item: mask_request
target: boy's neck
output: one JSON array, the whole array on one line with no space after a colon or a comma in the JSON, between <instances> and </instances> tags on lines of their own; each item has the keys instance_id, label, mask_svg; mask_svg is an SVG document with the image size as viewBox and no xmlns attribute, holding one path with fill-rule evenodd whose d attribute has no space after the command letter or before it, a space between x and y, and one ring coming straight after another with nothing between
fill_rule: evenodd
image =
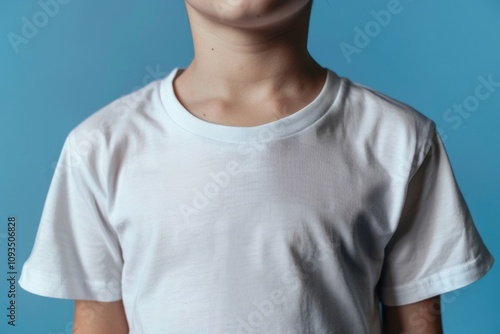
<instances>
[{"instance_id":1,"label":"boy's neck","mask_svg":"<svg viewBox=\"0 0 500 334\"><path fill-rule=\"evenodd\" d=\"M234 124L260 123L271 120L271 116L263 115L246 120L242 119L258 105L266 109L279 109L282 117L303 107L315 98L321 89L326 79L326 71L308 54L307 43L310 8L306 7L287 22L282 22L279 26L263 29L243 29L221 24L203 16L188 5L187 8L193 36L195 56L191 63L181 75L175 79L174 86L181 101L190 112L197 114L196 110L205 112L210 106L214 107L205 117L213 117L211 121L216 121L215 115L234 114L231 110L239 110L242 117L233 120Z\"/></svg>"}]
</instances>

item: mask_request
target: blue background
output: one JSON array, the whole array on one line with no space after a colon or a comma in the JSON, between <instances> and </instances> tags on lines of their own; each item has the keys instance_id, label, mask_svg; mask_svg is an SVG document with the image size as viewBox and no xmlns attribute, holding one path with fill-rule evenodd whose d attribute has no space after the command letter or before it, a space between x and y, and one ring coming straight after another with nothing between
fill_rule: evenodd
<instances>
[{"instance_id":1,"label":"blue background","mask_svg":"<svg viewBox=\"0 0 500 334\"><path fill-rule=\"evenodd\" d=\"M188 65L193 55L190 31L183 1L90 1L68 0L44 21L43 7L36 0L0 3L0 140L2 144L0 184L0 333L71 333L73 301L35 296L17 287L17 326L12 328L6 324L7 291L6 278L6 223L8 215L16 215L18 223L18 241L17 264L18 272L30 253L50 181L65 137L74 126L109 102L167 74L174 67ZM472 110L467 118L452 112L453 120L443 118L454 103L471 102L481 75L500 83L500 3L494 0L460 1L401 0L400 13L391 15L391 22L378 30L370 30L371 38L348 60L340 49L341 42L355 46L355 27L376 29L371 12L386 9L390 1L352 1L315 0L310 33L309 50L318 62L340 74L411 105L435 121L439 128L459 185L468 203L477 227L494 257L500 260L500 130L500 86ZM447 295L443 305L444 328L447 333L500 333L499 300L500 265L496 264L482 280ZM9 32L22 36L23 18L40 25L16 50L9 40Z\"/></svg>"}]
</instances>

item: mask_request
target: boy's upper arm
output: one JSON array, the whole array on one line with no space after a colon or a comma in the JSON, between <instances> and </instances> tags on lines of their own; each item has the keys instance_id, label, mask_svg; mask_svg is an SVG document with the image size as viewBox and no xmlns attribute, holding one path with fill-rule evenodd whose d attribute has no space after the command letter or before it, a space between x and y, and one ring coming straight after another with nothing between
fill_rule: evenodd
<instances>
[{"instance_id":1,"label":"boy's upper arm","mask_svg":"<svg viewBox=\"0 0 500 334\"><path fill-rule=\"evenodd\" d=\"M128 322L126 316L122 300L111 302L103 302L88 300L75 300L73 334L105 334L109 333L118 334L128 334L129 332Z\"/></svg>"},{"instance_id":2,"label":"boy's upper arm","mask_svg":"<svg viewBox=\"0 0 500 334\"><path fill-rule=\"evenodd\" d=\"M91 149L83 156L77 149L85 139L81 131L72 131L67 137L62 148L47 195L36 238L30 257L24 263L19 283L23 289L43 296L76 300L116 301L121 299L121 278L123 266L121 247L117 232L109 219L107 204L108 198L106 178L107 162L105 155Z\"/></svg>"},{"instance_id":3,"label":"boy's upper arm","mask_svg":"<svg viewBox=\"0 0 500 334\"><path fill-rule=\"evenodd\" d=\"M392 306L405 305L461 288L479 279L489 271L494 261L477 230L465 200L459 188L446 151L434 123L432 123L428 133L425 150L419 150L421 153L409 180L397 227L386 246L383 266L378 284L379 296L383 304Z\"/></svg>"},{"instance_id":4,"label":"boy's upper arm","mask_svg":"<svg viewBox=\"0 0 500 334\"><path fill-rule=\"evenodd\" d=\"M397 306L392 306L382 305L383 321L383 332L387 334L397 334L402 333L411 334L415 333L424 334L443 334L440 303L440 295L414 303Z\"/></svg>"}]
</instances>

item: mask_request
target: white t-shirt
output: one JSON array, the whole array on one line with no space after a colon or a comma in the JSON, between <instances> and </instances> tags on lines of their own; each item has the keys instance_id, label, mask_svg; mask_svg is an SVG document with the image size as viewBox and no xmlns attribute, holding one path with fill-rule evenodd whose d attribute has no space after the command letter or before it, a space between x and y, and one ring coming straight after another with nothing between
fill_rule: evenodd
<instances>
[{"instance_id":1,"label":"white t-shirt","mask_svg":"<svg viewBox=\"0 0 500 334\"><path fill-rule=\"evenodd\" d=\"M247 127L226 126L205 121L188 112L177 99L171 82L183 69L175 68L169 75L111 103L76 126L66 138L45 203L34 247L23 267L19 283L27 291L48 297L110 301L123 300L131 333L221 334L278 333L381 333L378 300L387 305L401 305L426 299L464 286L480 279L495 261L479 236L455 179L446 152L433 121L411 107L329 70L325 85L315 100L296 113L263 125Z\"/></svg>"}]
</instances>

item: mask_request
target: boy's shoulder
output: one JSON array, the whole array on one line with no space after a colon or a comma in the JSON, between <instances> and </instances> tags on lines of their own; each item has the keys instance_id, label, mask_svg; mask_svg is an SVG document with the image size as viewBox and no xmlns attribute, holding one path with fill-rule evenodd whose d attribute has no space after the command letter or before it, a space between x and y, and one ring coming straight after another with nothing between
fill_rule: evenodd
<instances>
[{"instance_id":1,"label":"boy's shoulder","mask_svg":"<svg viewBox=\"0 0 500 334\"><path fill-rule=\"evenodd\" d=\"M344 77L344 89L338 117L335 122L340 123L339 129L346 147L352 154L359 154L361 161L368 156L374 161L384 166L386 170L391 171L391 175L399 175L405 178L412 174L421 163L431 148L436 145L437 132L435 122L420 111L408 104L366 85L356 82Z\"/></svg>"},{"instance_id":2,"label":"boy's shoulder","mask_svg":"<svg viewBox=\"0 0 500 334\"><path fill-rule=\"evenodd\" d=\"M139 126L152 117L151 113L158 112L158 105L161 101L159 95L159 87L162 79L158 79L151 82L146 85L116 99L90 114L70 130L68 137L74 142L86 142L90 141L96 144L98 143L104 145L122 140L135 131L136 135Z\"/></svg>"},{"instance_id":3,"label":"boy's shoulder","mask_svg":"<svg viewBox=\"0 0 500 334\"><path fill-rule=\"evenodd\" d=\"M362 116L366 118L386 123L390 126L396 126L401 127L405 130L416 129L427 129L432 125L433 120L409 104L367 85L345 78L348 82L348 92L346 95L346 102L350 109L349 111L357 113L358 119Z\"/></svg>"},{"instance_id":4,"label":"boy's shoulder","mask_svg":"<svg viewBox=\"0 0 500 334\"><path fill-rule=\"evenodd\" d=\"M348 78L343 78L347 81L343 104L343 122L354 132L358 131L357 135L363 134L367 136L371 136L375 140L383 136L396 140L406 141L408 145L413 145L418 146L425 143L432 134L436 127L435 123L431 118L409 104L404 102L364 84L354 81Z\"/></svg>"}]
</instances>

